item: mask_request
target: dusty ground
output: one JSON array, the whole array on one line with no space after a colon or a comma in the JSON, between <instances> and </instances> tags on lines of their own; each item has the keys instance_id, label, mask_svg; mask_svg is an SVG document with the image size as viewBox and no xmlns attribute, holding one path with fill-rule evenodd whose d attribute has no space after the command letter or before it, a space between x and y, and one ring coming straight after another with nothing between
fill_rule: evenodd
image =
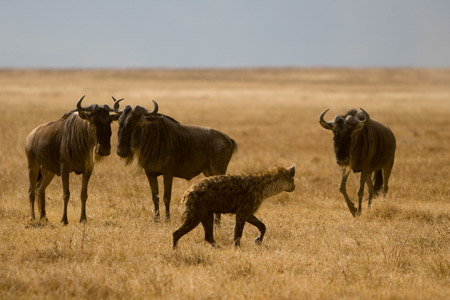
<instances>
[{"instance_id":1,"label":"dusty ground","mask_svg":"<svg viewBox=\"0 0 450 300\"><path fill-rule=\"evenodd\" d=\"M255 70L232 70L40 71L0 70L0 292L1 299L103 299L140 299L144 298L181 299L449 299L450 292L450 70L382 69L259 69ZM169 115L183 123L213 127L226 133L238 142L239 150L229 164L229 173L237 173L258 170L276 164L297 166L296 191L291 194L282 194L266 201L256 215L267 225L266 237L261 248L252 243L258 231L250 225L246 225L240 249L236 249L232 242L234 219L230 214L223 217L223 225L215 231L216 240L223 248L215 250L203 241L203 230L200 226L181 239L177 251L171 250L171 233L180 225L183 208L179 203L182 193L196 178L189 182L178 179L174 181L171 223L154 223L149 188L144 173L125 165L115 154L117 124L113 125L113 155L96 165L90 184L87 208L88 224L79 224L80 202L80 177L72 175L68 227L59 223L62 211L62 191L60 177L56 177L48 189L47 212L50 224L39 227L29 223L27 167L23 148L26 135L39 124L58 119L84 94L86 103L112 104L111 96L127 98L122 103L150 107L152 98L158 101L161 113ZM328 118L362 106L375 119L388 125L397 136L397 152L388 197L376 199L370 211L365 200L361 218L352 218L339 191L340 171L335 162L331 133L322 129L318 123L320 112L329 107ZM351 175L348 188L352 199L356 200L358 176Z\"/></svg>"}]
</instances>

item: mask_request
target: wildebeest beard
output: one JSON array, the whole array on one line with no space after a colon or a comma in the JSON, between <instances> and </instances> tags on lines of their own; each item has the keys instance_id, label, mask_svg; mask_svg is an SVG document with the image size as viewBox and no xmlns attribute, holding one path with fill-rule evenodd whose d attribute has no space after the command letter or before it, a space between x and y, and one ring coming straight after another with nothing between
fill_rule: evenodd
<instances>
[{"instance_id":1,"label":"wildebeest beard","mask_svg":"<svg viewBox=\"0 0 450 300\"><path fill-rule=\"evenodd\" d=\"M349 162L351 140L351 138L350 134L343 136L336 134L335 133L334 140L334 147L335 151L336 161L339 165L344 166L348 164Z\"/></svg>"},{"instance_id":2,"label":"wildebeest beard","mask_svg":"<svg viewBox=\"0 0 450 300\"><path fill-rule=\"evenodd\" d=\"M123 138L119 135L118 154L125 162L127 166L128 165L132 163L135 157L135 153L132 148L130 144L131 140L131 136L125 138L126 142L123 142Z\"/></svg>"},{"instance_id":3,"label":"wildebeest beard","mask_svg":"<svg viewBox=\"0 0 450 300\"><path fill-rule=\"evenodd\" d=\"M98 129L96 130L97 134L97 143L95 147L95 150L96 156L108 156L110 153L111 148L110 141L111 132L101 132L103 131Z\"/></svg>"}]
</instances>

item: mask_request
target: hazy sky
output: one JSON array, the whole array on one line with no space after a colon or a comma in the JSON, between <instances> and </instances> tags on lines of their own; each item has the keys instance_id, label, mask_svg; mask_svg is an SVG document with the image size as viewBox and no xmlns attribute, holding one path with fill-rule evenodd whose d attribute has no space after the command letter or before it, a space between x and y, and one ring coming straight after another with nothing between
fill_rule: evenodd
<instances>
[{"instance_id":1,"label":"hazy sky","mask_svg":"<svg viewBox=\"0 0 450 300\"><path fill-rule=\"evenodd\" d=\"M192 67L331 66L366 67L375 66L450 67L450 0L312 0L308 1L258 0L205 0L201 1L143 0L80 0L76 1L46 0L0 0L0 68L9 67L91 68L164 67L175 68Z\"/></svg>"}]
</instances>

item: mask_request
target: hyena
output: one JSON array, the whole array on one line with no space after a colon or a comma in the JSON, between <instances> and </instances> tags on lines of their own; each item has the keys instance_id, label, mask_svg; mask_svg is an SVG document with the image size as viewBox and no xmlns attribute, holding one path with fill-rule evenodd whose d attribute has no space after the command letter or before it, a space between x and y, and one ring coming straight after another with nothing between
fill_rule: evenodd
<instances>
[{"instance_id":1,"label":"hyena","mask_svg":"<svg viewBox=\"0 0 450 300\"><path fill-rule=\"evenodd\" d=\"M284 191L291 192L295 189L294 179L295 171L295 164L289 168L277 167L273 167L269 169L255 174L235 175L223 175L207 177L192 185L184 194L181 202L186 204L185 212L183 214L184 222L177 230L173 232L173 248L175 249L180 238L193 229L201 222L204 228L205 234L205 240L213 246L217 246L213 236L213 229L214 213L229 213L236 214L236 219L234 239L235 246L239 246L245 222L247 222L259 228L260 234L255 241L258 245L261 243L267 227L258 219L254 215L264 199L280 193Z\"/></svg>"}]
</instances>

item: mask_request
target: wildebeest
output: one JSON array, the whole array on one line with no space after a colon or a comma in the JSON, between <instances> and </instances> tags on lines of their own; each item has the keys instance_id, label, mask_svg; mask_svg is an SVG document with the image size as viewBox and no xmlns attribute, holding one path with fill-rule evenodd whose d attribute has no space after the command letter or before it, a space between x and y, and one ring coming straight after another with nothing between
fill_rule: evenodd
<instances>
[{"instance_id":1,"label":"wildebeest","mask_svg":"<svg viewBox=\"0 0 450 300\"><path fill-rule=\"evenodd\" d=\"M119 116L109 114L114 111L107 105L100 106L95 104L83 108L81 104L85 96L77 102L77 108L70 111L63 115L59 120L40 125L29 134L26 140L25 150L28 162L28 171L30 184L29 191L29 196L31 212L31 219L35 220L34 205L36 191L37 193L41 220L46 220L45 201L45 190L56 174L62 178L64 206L61 222L68 225L67 212L67 207L70 196L69 183L69 173L74 172L82 175L81 200L81 211L80 222L86 221L86 212L85 208L87 197L87 186L94 167L93 154L95 147L95 156L98 160L102 156L110 155L111 122ZM118 103L121 99L114 104L118 107Z\"/></svg>"},{"instance_id":2,"label":"wildebeest","mask_svg":"<svg viewBox=\"0 0 450 300\"><path fill-rule=\"evenodd\" d=\"M182 203L185 203L186 207L184 214L184 223L173 234L173 248L176 248L178 240L184 235L193 229L201 222L204 228L205 234L205 240L215 247L216 245L213 235L213 213L229 213L236 214L236 219L234 239L235 245L239 247L245 221L259 228L260 234L255 241L258 245L261 243L266 230L265 225L258 219L254 215L264 199L280 193L284 191L291 192L295 189L294 179L295 171L295 165L288 168L278 167L274 167L256 174L232 175L224 175L208 177L201 180L190 187L185 193L182 199Z\"/></svg>"},{"instance_id":3,"label":"wildebeest","mask_svg":"<svg viewBox=\"0 0 450 300\"><path fill-rule=\"evenodd\" d=\"M158 104L154 101L154 110L150 112L146 108L139 106L132 108L128 105L121 111L115 108L116 113L121 115L119 119L118 144L117 153L121 158L126 158L126 162L130 163L133 159L137 160L139 166L144 169L150 185L155 212L155 221L160 218L158 184L157 177L163 174L164 190L164 200L166 216L166 220L170 220L170 208L171 192L173 177L183 178L188 180L202 173L206 176L225 174L230 160L237 147L236 142L228 136L214 129L196 126L183 125L172 118L158 113Z\"/></svg>"},{"instance_id":4,"label":"wildebeest","mask_svg":"<svg viewBox=\"0 0 450 300\"><path fill-rule=\"evenodd\" d=\"M353 216L361 213L361 208L364 191L364 183L368 184L369 196L368 206L370 207L373 196L378 194L383 185L383 193L385 197L388 190L388 182L394 162L396 144L396 140L392 131L384 125L370 118L369 114L361 108L359 112L355 109L350 110L344 115L337 115L333 121L328 122L324 120L324 116L328 109L323 112L320 116L320 123L322 127L328 130L332 130L334 135L334 147L337 164L342 167L342 177L340 187L340 191L344 196L349 209ZM350 170L356 173L361 171L360 184L358 195L358 209L355 208L346 191L346 183Z\"/></svg>"}]
</instances>

